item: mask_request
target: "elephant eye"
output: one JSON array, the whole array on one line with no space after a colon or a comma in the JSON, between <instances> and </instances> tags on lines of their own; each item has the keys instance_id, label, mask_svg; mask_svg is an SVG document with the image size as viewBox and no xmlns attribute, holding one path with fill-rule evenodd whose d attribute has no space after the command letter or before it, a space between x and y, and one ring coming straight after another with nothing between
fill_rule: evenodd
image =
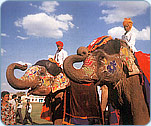
<instances>
[{"instance_id":1,"label":"elephant eye","mask_svg":"<svg viewBox=\"0 0 151 126\"><path fill-rule=\"evenodd\" d=\"M99 59L99 61L102 61L104 58L104 56L100 56Z\"/></svg>"},{"instance_id":2,"label":"elephant eye","mask_svg":"<svg viewBox=\"0 0 151 126\"><path fill-rule=\"evenodd\" d=\"M83 54L86 54L86 52L83 52Z\"/></svg>"},{"instance_id":3,"label":"elephant eye","mask_svg":"<svg viewBox=\"0 0 151 126\"><path fill-rule=\"evenodd\" d=\"M40 73L41 76L45 76L45 73Z\"/></svg>"},{"instance_id":4,"label":"elephant eye","mask_svg":"<svg viewBox=\"0 0 151 126\"><path fill-rule=\"evenodd\" d=\"M104 62L105 57L104 56L100 56L98 60L98 62L100 65L105 63Z\"/></svg>"}]
</instances>

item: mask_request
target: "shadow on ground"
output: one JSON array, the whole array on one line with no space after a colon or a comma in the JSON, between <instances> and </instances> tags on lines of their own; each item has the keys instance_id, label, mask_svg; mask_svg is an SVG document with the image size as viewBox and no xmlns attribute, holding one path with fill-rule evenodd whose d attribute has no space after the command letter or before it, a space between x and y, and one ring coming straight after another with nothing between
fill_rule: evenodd
<instances>
[{"instance_id":1,"label":"shadow on ground","mask_svg":"<svg viewBox=\"0 0 151 126\"><path fill-rule=\"evenodd\" d=\"M33 122L33 124L32 124L29 122L23 125L53 125L53 123L52 122L44 123L39 123ZM19 121L16 125L22 125Z\"/></svg>"}]
</instances>

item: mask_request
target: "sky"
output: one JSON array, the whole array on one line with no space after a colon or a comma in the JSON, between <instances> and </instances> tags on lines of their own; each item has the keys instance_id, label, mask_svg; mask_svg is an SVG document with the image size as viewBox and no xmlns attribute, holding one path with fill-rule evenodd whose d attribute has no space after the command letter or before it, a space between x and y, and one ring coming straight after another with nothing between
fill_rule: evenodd
<instances>
[{"instance_id":1,"label":"sky","mask_svg":"<svg viewBox=\"0 0 151 126\"><path fill-rule=\"evenodd\" d=\"M57 48L55 43L60 40L64 42L64 48L68 53L68 55L76 54L77 49L81 46L87 46L95 39L101 36L110 35L114 38L119 38L123 35L124 31L122 24L124 18L131 18L134 24L132 29L134 30L137 35L135 47L139 50L145 53L151 53L150 30L150 3L143 1L109 1L107 2L99 0L91 1L53 1L23 1L6 1L1 4L1 90L7 90L11 92L19 91L10 87L6 79L6 70L8 66L12 63L19 63L23 64L27 63L30 66L38 61L38 60L47 59L55 54ZM24 73L16 69L15 74L17 77L21 77Z\"/></svg>"}]
</instances>

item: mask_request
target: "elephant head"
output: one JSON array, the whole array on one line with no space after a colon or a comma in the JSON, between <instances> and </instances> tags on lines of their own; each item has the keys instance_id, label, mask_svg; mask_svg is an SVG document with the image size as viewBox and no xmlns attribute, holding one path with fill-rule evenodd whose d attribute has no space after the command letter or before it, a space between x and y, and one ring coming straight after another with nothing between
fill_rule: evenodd
<instances>
[{"instance_id":1,"label":"elephant head","mask_svg":"<svg viewBox=\"0 0 151 126\"><path fill-rule=\"evenodd\" d=\"M54 63L47 60L40 60L34 65L29 68L28 69L25 73L21 78L16 78L14 74L14 70L17 69L19 69L23 71L27 69L27 64L23 65L16 63L10 64L7 69L6 74L7 80L10 85L14 88L20 90L22 90L29 89L28 93L30 94L39 95L48 95L51 91L51 86L54 80L54 76L56 76L61 72L61 68L60 68Z\"/></svg>"},{"instance_id":2,"label":"elephant head","mask_svg":"<svg viewBox=\"0 0 151 126\"><path fill-rule=\"evenodd\" d=\"M62 70L53 59L48 59L50 60L41 60L35 63L34 65L27 69L27 65L23 65L15 63L12 64L8 66L6 74L7 80L8 82L13 88L18 89L24 90L25 89L29 89L28 92L29 96L30 94L42 96L46 96L44 105L42 106L45 108L52 105L53 106L49 108L54 108L49 111L48 110L50 117L50 121L54 121L52 122L56 125L60 125L62 124L63 112L63 94L64 90L61 89L65 89L69 83L69 81L66 77L62 72ZM14 71L15 69L24 70L28 69L27 70L24 75L20 78L16 78L14 74ZM45 119L46 111L44 111L44 116L42 111L41 117ZM51 112L51 116L50 114Z\"/></svg>"},{"instance_id":3,"label":"elephant head","mask_svg":"<svg viewBox=\"0 0 151 126\"><path fill-rule=\"evenodd\" d=\"M122 62L118 53L114 53L111 55L105 51L111 48L106 49L106 48L101 49L101 48L96 50L92 53L88 53L88 51L86 47L80 47L77 52L77 55L72 55L66 58L64 62L64 71L69 78L74 81L80 83L102 82L107 82L109 83L118 82L121 78L123 74L122 68L123 66ZM73 64L77 62L82 62L82 60L84 64L83 65L80 69L77 69L73 67Z\"/></svg>"}]
</instances>

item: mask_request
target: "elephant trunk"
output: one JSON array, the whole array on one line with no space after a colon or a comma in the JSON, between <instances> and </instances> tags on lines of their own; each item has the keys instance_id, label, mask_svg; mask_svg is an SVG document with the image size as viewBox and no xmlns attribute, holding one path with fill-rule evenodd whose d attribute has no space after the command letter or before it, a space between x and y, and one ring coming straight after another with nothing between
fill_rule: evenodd
<instances>
[{"instance_id":1,"label":"elephant trunk","mask_svg":"<svg viewBox=\"0 0 151 126\"><path fill-rule=\"evenodd\" d=\"M64 71L67 76L68 77L72 80L76 82L81 83L85 82L88 83L93 82L97 79L95 78L91 78L91 77L87 75L85 70L81 68L82 69L75 69L73 66L73 64L77 62L81 62L85 60L87 56L85 55L80 56L82 55L70 55L72 56L68 56L64 61L63 68L64 66Z\"/></svg>"},{"instance_id":2,"label":"elephant trunk","mask_svg":"<svg viewBox=\"0 0 151 126\"><path fill-rule=\"evenodd\" d=\"M19 79L14 76L14 71L15 69L19 69L23 71L27 69L27 64L23 65L16 63L12 63L14 64L10 64L7 69L6 73L6 77L8 82L13 88L21 90L27 89L31 87L35 86L35 85L37 82L37 80L32 81L30 80L23 80Z\"/></svg>"}]
</instances>

